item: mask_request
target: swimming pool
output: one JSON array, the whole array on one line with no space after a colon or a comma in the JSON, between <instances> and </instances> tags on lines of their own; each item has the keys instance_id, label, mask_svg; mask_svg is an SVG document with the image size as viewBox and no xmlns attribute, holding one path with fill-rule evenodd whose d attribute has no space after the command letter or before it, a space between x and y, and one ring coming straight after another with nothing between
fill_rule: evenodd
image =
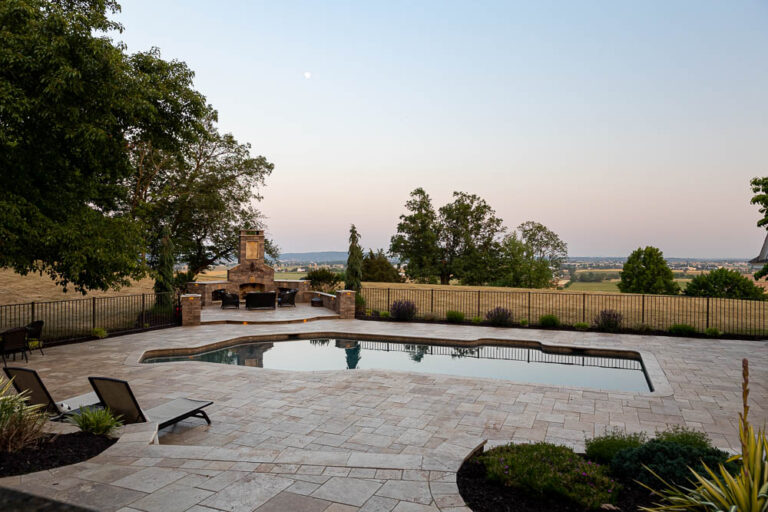
<instances>
[{"instance_id":1,"label":"swimming pool","mask_svg":"<svg viewBox=\"0 0 768 512\"><path fill-rule=\"evenodd\" d=\"M251 342L190 355L176 355L145 358L142 363L159 363L189 361L197 361L285 370L306 371L371 369L408 371L468 377L494 378L526 383L582 387L621 391L653 391L641 360L628 354L627 358L586 355L574 349L571 353L548 353L536 348L489 345L470 347L384 341L321 338L293 341Z\"/></svg>"}]
</instances>

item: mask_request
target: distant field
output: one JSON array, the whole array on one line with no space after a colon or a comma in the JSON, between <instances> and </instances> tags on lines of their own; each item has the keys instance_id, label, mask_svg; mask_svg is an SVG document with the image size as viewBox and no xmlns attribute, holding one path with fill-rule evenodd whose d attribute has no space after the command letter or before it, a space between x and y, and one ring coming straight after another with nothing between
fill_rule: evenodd
<instances>
[{"instance_id":1,"label":"distant field","mask_svg":"<svg viewBox=\"0 0 768 512\"><path fill-rule=\"evenodd\" d=\"M618 280L606 280L608 281L596 282L575 282L569 286L566 290L582 292L595 292L620 293L618 286ZM686 288L691 279L675 279L682 291Z\"/></svg>"},{"instance_id":2,"label":"distant field","mask_svg":"<svg viewBox=\"0 0 768 512\"><path fill-rule=\"evenodd\" d=\"M30 274L23 276L4 268L0 273L0 305L47 301L53 301L99 297L120 296L147 293L153 293L154 280L147 278L136 282L129 287L105 292L96 291L90 292L85 296L77 292L70 286L66 293L46 275Z\"/></svg>"},{"instance_id":3,"label":"distant field","mask_svg":"<svg viewBox=\"0 0 768 512\"><path fill-rule=\"evenodd\" d=\"M307 272L275 272L275 280L297 280L307 276Z\"/></svg>"},{"instance_id":4,"label":"distant field","mask_svg":"<svg viewBox=\"0 0 768 512\"><path fill-rule=\"evenodd\" d=\"M225 267L218 267L197 276L197 281L209 281L226 280L227 276L227 271ZM275 272L275 279L280 280L296 280L306 276L306 272Z\"/></svg>"}]
</instances>

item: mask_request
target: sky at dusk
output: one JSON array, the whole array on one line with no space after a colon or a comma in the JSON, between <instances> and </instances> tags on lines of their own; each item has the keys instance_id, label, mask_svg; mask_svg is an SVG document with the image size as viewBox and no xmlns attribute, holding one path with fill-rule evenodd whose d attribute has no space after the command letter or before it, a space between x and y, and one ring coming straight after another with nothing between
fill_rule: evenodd
<instances>
[{"instance_id":1,"label":"sky at dusk","mask_svg":"<svg viewBox=\"0 0 768 512\"><path fill-rule=\"evenodd\" d=\"M639 246L656 245L669 257L751 257L757 254L766 233L755 226L760 214L750 203L749 179L768 174L768 1L682 1L602 2L305 1L124 0L118 19L126 29L114 38L126 43L130 53L160 47L163 58L184 60L196 73L195 85L219 112L220 127L276 164L259 207L267 217L268 233L285 252L346 250L349 224L356 223L365 247L387 247L410 191L421 185L431 195L436 208L449 201L455 189L484 197L510 229L528 219L544 223L568 243L571 256L623 256Z\"/></svg>"}]
</instances>

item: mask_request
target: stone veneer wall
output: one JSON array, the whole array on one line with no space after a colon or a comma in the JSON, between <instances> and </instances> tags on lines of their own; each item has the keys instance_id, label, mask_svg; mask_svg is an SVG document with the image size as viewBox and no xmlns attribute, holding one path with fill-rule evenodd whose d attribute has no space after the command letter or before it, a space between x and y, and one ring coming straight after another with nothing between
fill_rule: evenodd
<instances>
[{"instance_id":1,"label":"stone veneer wall","mask_svg":"<svg viewBox=\"0 0 768 512\"><path fill-rule=\"evenodd\" d=\"M201 321L201 296L198 294L185 294L180 297L181 306L182 326L187 326L200 325Z\"/></svg>"}]
</instances>

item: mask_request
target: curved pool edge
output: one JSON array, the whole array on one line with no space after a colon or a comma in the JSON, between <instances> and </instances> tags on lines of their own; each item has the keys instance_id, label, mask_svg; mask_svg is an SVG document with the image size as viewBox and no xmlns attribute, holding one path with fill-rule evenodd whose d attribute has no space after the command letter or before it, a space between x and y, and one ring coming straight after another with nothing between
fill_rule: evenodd
<instances>
[{"instance_id":1,"label":"curved pool edge","mask_svg":"<svg viewBox=\"0 0 768 512\"><path fill-rule=\"evenodd\" d=\"M617 350L593 347L580 347L565 345L552 345L534 340L526 340L491 337L482 337L469 340L442 337L436 338L381 334L352 333L336 331L314 331L310 332L260 334L241 336L193 347L165 348L152 349L126 356L126 364L163 364L161 363L143 363L146 359L158 357L188 356L231 347L250 342L259 342L304 340L317 338L352 339L363 341L388 341L402 343L424 344L448 346L471 347L486 345L505 346L536 349L548 354L574 354L601 357L617 357L637 360L641 363L650 391L635 391L631 392L574 386L559 386L543 384L534 384L538 386L547 386L555 388L568 388L604 392L613 395L639 394L644 396L663 397L673 395L673 390L664 372L653 353L641 350ZM525 381L518 384L532 384ZM459 377L472 379L476 377Z\"/></svg>"}]
</instances>

